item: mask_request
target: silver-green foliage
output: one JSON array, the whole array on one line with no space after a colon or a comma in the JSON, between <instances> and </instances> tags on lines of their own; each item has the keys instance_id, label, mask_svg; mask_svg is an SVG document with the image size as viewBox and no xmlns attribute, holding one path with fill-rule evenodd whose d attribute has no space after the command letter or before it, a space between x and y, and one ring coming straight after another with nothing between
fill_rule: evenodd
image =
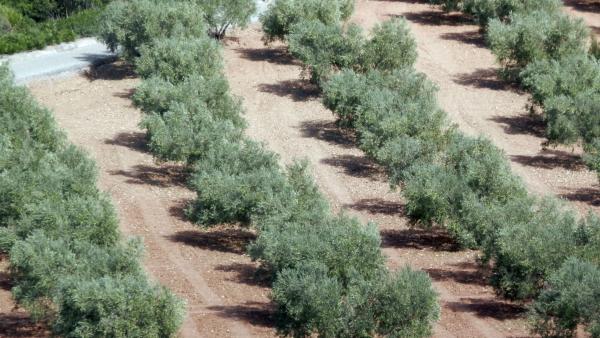
<instances>
[{"instance_id":1,"label":"silver-green foliage","mask_svg":"<svg viewBox=\"0 0 600 338\"><path fill-rule=\"evenodd\" d=\"M192 74L198 74L208 78L217 76L222 73L223 65L220 46L217 42L206 37L196 38L171 37L155 40L148 44L143 45L139 50L140 56L135 60L136 71L142 78L159 77L175 84L183 81L187 77Z\"/></svg>"},{"instance_id":2,"label":"silver-green foliage","mask_svg":"<svg viewBox=\"0 0 600 338\"><path fill-rule=\"evenodd\" d=\"M507 23L496 19L489 22L487 37L492 51L502 65L509 69L522 69L532 62L548 59L560 59L575 54L584 54L587 50L586 44L589 34L588 29L581 19L574 19L566 14L558 13L550 13L543 11L535 11L528 13L512 13Z\"/></svg>"},{"instance_id":3,"label":"silver-green foliage","mask_svg":"<svg viewBox=\"0 0 600 338\"><path fill-rule=\"evenodd\" d=\"M353 24L343 27L339 24L328 24L318 21L302 21L293 26L288 37L289 48L292 54L303 62L304 66L311 74L313 82L321 86L334 74L343 69L352 69L358 72L366 72L370 70L391 71L402 68L412 67L416 59L416 43L410 32L405 19L394 19L375 26L371 32L371 38L367 39L359 26Z\"/></svg>"},{"instance_id":4,"label":"silver-green foliage","mask_svg":"<svg viewBox=\"0 0 600 338\"><path fill-rule=\"evenodd\" d=\"M196 38L206 36L207 28L204 18L204 12L201 6L192 1L158 0L134 0L130 1L118 0L112 2L106 9L100 21L100 37L112 51L120 51L121 55L131 62L140 55L140 46L150 44L153 40L177 36L183 38Z\"/></svg>"},{"instance_id":5,"label":"silver-green foliage","mask_svg":"<svg viewBox=\"0 0 600 338\"><path fill-rule=\"evenodd\" d=\"M286 269L281 272L273 287L273 298L278 305L278 324L281 333L298 337L307 336L317 332L320 337L360 337L379 336L402 337L426 337L432 334L432 324L439 318L439 308L430 279L425 273L405 268L395 273L389 274L381 273L376 277L368 280L357 278L346 288L338 278L329 274L326 267L316 262L304 262L296 269Z\"/></svg>"},{"instance_id":6,"label":"silver-green foliage","mask_svg":"<svg viewBox=\"0 0 600 338\"><path fill-rule=\"evenodd\" d=\"M485 27L490 20L495 19L506 21L512 13L526 13L537 10L544 11L551 13L555 13L559 11L563 3L559 0L429 0L430 3L437 4L441 4L446 11L459 10L471 16L481 25Z\"/></svg>"},{"instance_id":7,"label":"silver-green foliage","mask_svg":"<svg viewBox=\"0 0 600 338\"><path fill-rule=\"evenodd\" d=\"M310 73L312 82L320 85L330 78L335 71L345 68L353 68L361 63L360 59L363 52L366 40L360 27L352 24L345 28L340 25L329 25L317 20L310 21L302 21L292 27L291 31L287 38L289 45L289 49L293 56L299 59L303 62L305 70Z\"/></svg>"},{"instance_id":8,"label":"silver-green foliage","mask_svg":"<svg viewBox=\"0 0 600 338\"><path fill-rule=\"evenodd\" d=\"M547 287L532 305L531 311L535 332L544 337L572 337L576 335L578 325L584 325L593 338L600 338L600 269L595 265L571 257L549 278Z\"/></svg>"},{"instance_id":9,"label":"silver-green foliage","mask_svg":"<svg viewBox=\"0 0 600 338\"><path fill-rule=\"evenodd\" d=\"M503 294L511 298L525 299L537 296L546 281L561 265L570 256L575 256L592 263L599 265L600 241L600 221L597 216L591 214L586 218L578 221L574 212L567 210L556 201L549 199L545 199L532 204L526 222L514 222L507 224L501 229L497 241L497 252L495 252L495 267L492 282Z\"/></svg>"},{"instance_id":10,"label":"silver-green foliage","mask_svg":"<svg viewBox=\"0 0 600 338\"><path fill-rule=\"evenodd\" d=\"M0 194L0 249L9 253L12 274L15 284L12 291L15 298L38 318L48 321L55 335L74 337L101 336L126 337L166 337L174 335L183 319L181 303L169 292L155 286L148 281L139 264L139 245L133 244L123 245L119 240L115 212L108 200L96 187L96 171L93 162L80 150L68 143L63 133L59 131L49 111L39 107L24 88L14 86L7 66L0 66ZM91 285L104 285L96 289Z\"/></svg>"},{"instance_id":11,"label":"silver-green foliage","mask_svg":"<svg viewBox=\"0 0 600 338\"><path fill-rule=\"evenodd\" d=\"M333 0L329 1L315 0L276 0L270 4L268 9L260 18L267 42L279 39L284 40L290 32L293 26L299 22L316 20L328 25L333 25L338 24L349 18L353 11L354 7L354 0Z\"/></svg>"},{"instance_id":12,"label":"silver-green foliage","mask_svg":"<svg viewBox=\"0 0 600 338\"><path fill-rule=\"evenodd\" d=\"M600 173L600 163L598 154L600 141L600 91L600 61L591 56L580 54L557 60L544 60L533 62L521 73L523 83L532 93L535 101L544 106L544 116L547 124L546 135L551 143L571 144L581 141L586 152L584 159L590 168Z\"/></svg>"},{"instance_id":13,"label":"silver-green foliage","mask_svg":"<svg viewBox=\"0 0 600 338\"><path fill-rule=\"evenodd\" d=\"M223 39L227 31L230 27L238 27L245 28L248 24L252 16L256 11L256 0L195 0L202 8L205 14L205 18L210 30L211 35L212 35L219 39Z\"/></svg>"},{"instance_id":14,"label":"silver-green foliage","mask_svg":"<svg viewBox=\"0 0 600 338\"><path fill-rule=\"evenodd\" d=\"M134 93L133 100L137 107L147 114L156 113L161 115L168 111L174 103L179 103L184 105L189 109L195 109L206 108L218 119L229 120L237 127L243 128L246 124L244 120L241 116L242 108L240 99L232 95L227 80L222 76L206 77L200 74L190 74L182 83L174 84L160 77L153 77L143 80Z\"/></svg>"}]
</instances>

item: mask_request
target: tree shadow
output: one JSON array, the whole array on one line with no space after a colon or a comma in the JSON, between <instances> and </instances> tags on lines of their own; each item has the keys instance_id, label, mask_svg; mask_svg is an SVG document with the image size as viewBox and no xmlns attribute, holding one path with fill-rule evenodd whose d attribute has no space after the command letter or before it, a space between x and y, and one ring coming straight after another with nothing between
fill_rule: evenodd
<instances>
[{"instance_id":1,"label":"tree shadow","mask_svg":"<svg viewBox=\"0 0 600 338\"><path fill-rule=\"evenodd\" d=\"M0 289L7 290L5 291L9 291L11 290L13 286L13 282L11 276L8 272L4 271L0 271Z\"/></svg>"},{"instance_id":2,"label":"tree shadow","mask_svg":"<svg viewBox=\"0 0 600 338\"><path fill-rule=\"evenodd\" d=\"M319 97L320 91L319 93L318 87L303 79L296 79L294 80L284 80L274 84L262 84L258 85L258 90L262 92L276 95L282 97L288 97L297 102L302 102Z\"/></svg>"},{"instance_id":3,"label":"tree shadow","mask_svg":"<svg viewBox=\"0 0 600 338\"><path fill-rule=\"evenodd\" d=\"M504 129L505 133L513 135L521 134L528 135L533 135L537 137L544 138L545 136L545 124L541 117L527 113L516 116L497 116L490 118L490 120L504 125Z\"/></svg>"},{"instance_id":4,"label":"tree shadow","mask_svg":"<svg viewBox=\"0 0 600 338\"><path fill-rule=\"evenodd\" d=\"M248 60L257 62L264 61L271 63L282 65L301 65L300 61L296 59L290 54L285 46L279 47L251 48L239 48L233 49L238 53L244 58Z\"/></svg>"},{"instance_id":5,"label":"tree shadow","mask_svg":"<svg viewBox=\"0 0 600 338\"><path fill-rule=\"evenodd\" d=\"M329 143L335 145L343 146L345 148L354 148L356 140L354 135L351 130L339 127L334 121L322 120L315 121L303 121L300 127L303 137L310 138L315 138Z\"/></svg>"},{"instance_id":6,"label":"tree shadow","mask_svg":"<svg viewBox=\"0 0 600 338\"><path fill-rule=\"evenodd\" d=\"M432 26L451 26L474 25L471 19L462 14L457 12L449 13L439 10L429 10L425 11L410 13L406 13L402 15L390 15L393 17L403 17L407 20L418 24Z\"/></svg>"},{"instance_id":7,"label":"tree shadow","mask_svg":"<svg viewBox=\"0 0 600 338\"><path fill-rule=\"evenodd\" d=\"M457 302L450 302L446 303L446 307L455 312L467 312L472 313L479 317L493 318L499 320L508 320L522 318L528 310L522 305L500 300L494 299L468 298L461 298L461 301Z\"/></svg>"},{"instance_id":8,"label":"tree shadow","mask_svg":"<svg viewBox=\"0 0 600 338\"><path fill-rule=\"evenodd\" d=\"M135 88L131 88L124 91L120 92L114 94L115 97L131 100L136 91ZM133 104L132 102L131 104Z\"/></svg>"},{"instance_id":9,"label":"tree shadow","mask_svg":"<svg viewBox=\"0 0 600 338\"><path fill-rule=\"evenodd\" d=\"M272 283L272 274L268 272L263 269L259 268L254 264L246 263L231 263L233 264L221 265L217 266L215 269L219 271L230 272L235 272L236 274L235 279L229 280L235 282L253 286L266 287L264 288L271 287Z\"/></svg>"},{"instance_id":10,"label":"tree shadow","mask_svg":"<svg viewBox=\"0 0 600 338\"><path fill-rule=\"evenodd\" d=\"M322 163L335 167L342 168L345 174L353 177L364 178L369 178L376 180L385 174L382 168L381 168L365 156L347 155L337 155L333 157L321 160Z\"/></svg>"},{"instance_id":11,"label":"tree shadow","mask_svg":"<svg viewBox=\"0 0 600 338\"><path fill-rule=\"evenodd\" d=\"M573 7L575 10L596 13L600 13L600 2L593 0L563 0L563 1L566 6Z\"/></svg>"},{"instance_id":12,"label":"tree shadow","mask_svg":"<svg viewBox=\"0 0 600 338\"><path fill-rule=\"evenodd\" d=\"M150 185L164 188L178 186L182 187L186 186L188 171L183 165L170 165L164 164L159 166L139 165L133 166L131 170L114 170L109 172L111 175L127 177L128 178L127 183L143 185Z\"/></svg>"},{"instance_id":13,"label":"tree shadow","mask_svg":"<svg viewBox=\"0 0 600 338\"><path fill-rule=\"evenodd\" d=\"M375 215L379 214L381 215L396 216L400 216L404 215L405 209L405 205L399 202L389 201L383 199L377 198L373 198L369 199L362 199L352 204L346 204L345 207L358 211L364 211L370 214Z\"/></svg>"},{"instance_id":14,"label":"tree shadow","mask_svg":"<svg viewBox=\"0 0 600 338\"><path fill-rule=\"evenodd\" d=\"M275 306L271 303L250 302L246 302L242 305L226 306L212 306L208 307L209 310L216 311L218 315L224 318L244 321L253 325L267 327L271 328L275 326Z\"/></svg>"},{"instance_id":15,"label":"tree shadow","mask_svg":"<svg viewBox=\"0 0 600 338\"><path fill-rule=\"evenodd\" d=\"M124 147L143 153L150 153L147 145L146 134L142 132L122 132L117 134L111 139L106 139L103 143L110 145L115 145Z\"/></svg>"},{"instance_id":16,"label":"tree shadow","mask_svg":"<svg viewBox=\"0 0 600 338\"><path fill-rule=\"evenodd\" d=\"M600 206L600 190L597 188L581 188L568 193L566 193L561 195L561 197L566 199L570 201L581 202L585 203L591 206L598 207Z\"/></svg>"},{"instance_id":17,"label":"tree shadow","mask_svg":"<svg viewBox=\"0 0 600 338\"><path fill-rule=\"evenodd\" d=\"M484 36L478 31L471 31L467 32L462 32L458 33L454 32L445 33L441 35L441 39L456 41L461 42L465 44L472 45L481 48L486 48L486 44Z\"/></svg>"},{"instance_id":18,"label":"tree shadow","mask_svg":"<svg viewBox=\"0 0 600 338\"><path fill-rule=\"evenodd\" d=\"M436 228L430 229L407 228L409 229L387 229L380 231L383 247L392 248L398 248L424 250L443 251L449 251L453 252L457 251L461 248L452 237L445 230Z\"/></svg>"},{"instance_id":19,"label":"tree shadow","mask_svg":"<svg viewBox=\"0 0 600 338\"><path fill-rule=\"evenodd\" d=\"M182 221L186 222L190 221L190 220L186 212L186 211L192 202L192 200L190 199L180 199L173 205L168 209L170 216L174 217Z\"/></svg>"},{"instance_id":20,"label":"tree shadow","mask_svg":"<svg viewBox=\"0 0 600 338\"><path fill-rule=\"evenodd\" d=\"M223 228L221 229L192 230L180 231L168 237L171 241L202 249L229 253L242 254L246 253L247 244L256 239L256 235L249 230L237 228Z\"/></svg>"},{"instance_id":21,"label":"tree shadow","mask_svg":"<svg viewBox=\"0 0 600 338\"><path fill-rule=\"evenodd\" d=\"M514 84L504 80L500 77L496 68L488 68L486 69L478 68L474 72L468 73L457 74L453 80L457 84L479 88L495 90L510 90L516 92L520 92L519 87Z\"/></svg>"},{"instance_id":22,"label":"tree shadow","mask_svg":"<svg viewBox=\"0 0 600 338\"><path fill-rule=\"evenodd\" d=\"M122 61L114 61L112 62L105 62L91 66L88 70L84 71L83 74L89 81L102 80L117 80L132 79L137 77L134 66L132 64Z\"/></svg>"},{"instance_id":23,"label":"tree shadow","mask_svg":"<svg viewBox=\"0 0 600 338\"><path fill-rule=\"evenodd\" d=\"M580 156L566 151L546 149L542 150L540 155L531 156L523 155L514 155L510 157L512 161L528 166L546 169L562 168L574 171L581 171L587 168L585 164Z\"/></svg>"},{"instance_id":24,"label":"tree shadow","mask_svg":"<svg viewBox=\"0 0 600 338\"><path fill-rule=\"evenodd\" d=\"M482 267L474 262L460 262L462 263L450 264L446 264L447 268L434 268L424 269L430 276L433 280L442 282L443 281L449 281L461 284L484 286L489 286L489 272L482 269Z\"/></svg>"},{"instance_id":25,"label":"tree shadow","mask_svg":"<svg viewBox=\"0 0 600 338\"><path fill-rule=\"evenodd\" d=\"M36 323L27 313L21 312L13 312L9 313L0 313L0 337L8 338L25 337L46 337L51 335L42 323Z\"/></svg>"}]
</instances>

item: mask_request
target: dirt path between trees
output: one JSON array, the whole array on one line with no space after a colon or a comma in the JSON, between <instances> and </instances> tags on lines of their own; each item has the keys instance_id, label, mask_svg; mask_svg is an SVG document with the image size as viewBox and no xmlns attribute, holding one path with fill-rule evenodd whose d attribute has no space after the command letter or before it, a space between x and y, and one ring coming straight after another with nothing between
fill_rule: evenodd
<instances>
[{"instance_id":1,"label":"dirt path between trees","mask_svg":"<svg viewBox=\"0 0 600 338\"><path fill-rule=\"evenodd\" d=\"M146 249L144 264L151 277L174 291L187 301L188 316L181 331L183 337L273 337L271 306L268 298L269 288L254 277L256 267L245 254L245 244L254 237L253 233L231 227L219 227L206 232L184 220L182 206L194 196L184 185L184 174L179 166L156 164L145 148L144 135L137 125L142 115L132 106L129 98L137 82L130 69L120 64L109 64L99 68L92 75L32 83L30 89L39 102L53 110L61 127L66 130L71 141L88 151L97 163L100 174L99 187L109 194L117 209L121 223L121 230L125 236L138 236L143 238Z\"/></svg>"}]
</instances>

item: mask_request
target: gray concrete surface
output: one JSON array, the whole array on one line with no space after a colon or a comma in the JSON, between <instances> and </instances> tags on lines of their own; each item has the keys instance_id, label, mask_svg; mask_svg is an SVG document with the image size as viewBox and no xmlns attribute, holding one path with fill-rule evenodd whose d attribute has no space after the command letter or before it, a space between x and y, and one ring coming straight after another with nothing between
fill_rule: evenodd
<instances>
[{"instance_id":1,"label":"gray concrete surface","mask_svg":"<svg viewBox=\"0 0 600 338\"><path fill-rule=\"evenodd\" d=\"M1 57L0 60L7 61L14 74L16 82L21 84L26 83L32 80L54 76L69 73L77 72L96 63L115 57L106 47L106 46L95 39L91 38L86 38L70 43L47 47L45 50L20 53L8 56Z\"/></svg>"}]
</instances>

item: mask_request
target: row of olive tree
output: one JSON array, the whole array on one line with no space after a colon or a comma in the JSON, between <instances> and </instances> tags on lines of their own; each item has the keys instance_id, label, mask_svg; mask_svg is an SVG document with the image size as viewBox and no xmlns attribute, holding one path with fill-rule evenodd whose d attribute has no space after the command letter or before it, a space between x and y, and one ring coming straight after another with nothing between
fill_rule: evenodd
<instances>
[{"instance_id":1,"label":"row of olive tree","mask_svg":"<svg viewBox=\"0 0 600 338\"><path fill-rule=\"evenodd\" d=\"M600 115L596 112L600 111L600 49L594 40L589 48L590 32L581 19L574 19L563 13L561 0L429 0L434 3L443 3L447 9L458 9L474 17L487 31L487 37L490 47L500 63L504 66L507 74L520 81L524 87L532 92L535 103L544 107L544 118L547 125L546 134L550 144L570 144L581 143L585 151L584 159L590 168L600 174Z\"/></svg>"},{"instance_id":2,"label":"row of olive tree","mask_svg":"<svg viewBox=\"0 0 600 338\"><path fill-rule=\"evenodd\" d=\"M218 43L207 36L206 12L202 1L171 1L158 3L152 0L136 0L114 3L107 12L104 38L115 49L121 48L123 55L135 64L137 72L143 79L134 96L134 102L144 113L142 125L147 131L151 151L160 160L185 162L191 170L190 186L198 195L188 210L189 217L200 224L236 223L257 227L258 238L249 248L250 255L272 273L273 289L272 297L277 306L278 327L281 333L297 336L364 336L381 335L415 337L428 335L439 311L434 290L429 279L424 273L405 269L395 273L387 272L381 252L379 235L372 225L366 226L347 216L333 214L308 173L305 163L295 163L285 170L280 167L278 157L262 145L245 137L240 100L232 96L223 72L221 49Z\"/></svg>"},{"instance_id":3,"label":"row of olive tree","mask_svg":"<svg viewBox=\"0 0 600 338\"><path fill-rule=\"evenodd\" d=\"M357 26L311 21L297 22L284 38L289 42L290 51L300 59L324 92L324 104L338 115L341 124L355 130L360 149L387 169L393 186L400 183L407 205L407 213L423 226L442 225L464 246L482 249L484 261L494 263L493 285L505 296L518 299L537 299L531 311L536 331L546 336L573 334L580 323L585 325L594 336L598 334L598 305L593 293L598 287L591 283L598 274L600 220L593 215L581 220L554 199L535 199L528 195L522 183L512 172L502 152L487 139L466 137L450 125L437 103L435 86L412 68L416 54L414 41L402 21L389 21L375 28L370 41L364 38ZM577 303L569 303L569 296L579 283L585 283L586 296L578 298ZM574 269L581 271L565 280L560 276ZM380 62L364 62L372 52ZM263 24L269 24L272 20L263 19ZM533 5L522 1L523 6Z\"/></svg>"},{"instance_id":4,"label":"row of olive tree","mask_svg":"<svg viewBox=\"0 0 600 338\"><path fill-rule=\"evenodd\" d=\"M85 153L68 142L66 136L58 128L50 112L36 104L25 88L14 86L8 67L0 65L0 250L9 254L11 274L14 282L12 292L15 299L29 310L36 319L46 321L56 336L73 337L109 336L114 337L167 337L175 335L183 319L183 304L171 292L150 282L140 265L141 245L136 239L123 243L119 235L117 217L109 198L96 188L96 166Z\"/></svg>"}]
</instances>

